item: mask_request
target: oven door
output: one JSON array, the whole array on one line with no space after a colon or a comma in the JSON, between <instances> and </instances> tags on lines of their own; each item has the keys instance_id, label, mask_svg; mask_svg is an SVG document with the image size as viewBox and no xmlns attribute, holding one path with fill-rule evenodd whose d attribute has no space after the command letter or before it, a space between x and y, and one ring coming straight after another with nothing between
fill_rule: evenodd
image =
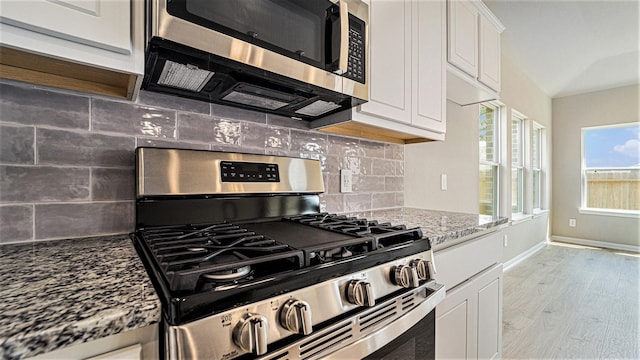
<instances>
[{"instance_id":1,"label":"oven door","mask_svg":"<svg viewBox=\"0 0 640 360\"><path fill-rule=\"evenodd\" d=\"M435 307L442 299L444 295L444 289L442 285L435 284L434 288L440 289L432 294L433 299L424 303L420 306L376 332L375 332L356 342L341 349L327 357L331 359L357 359L380 360L385 359L422 360L435 359Z\"/></svg>"},{"instance_id":2,"label":"oven door","mask_svg":"<svg viewBox=\"0 0 640 360\"><path fill-rule=\"evenodd\" d=\"M261 357L262 360L300 359L310 360L321 359L434 359L435 349L435 306L445 298L445 287L432 281L389 297L370 308L365 308L349 317L333 323L314 326L314 333Z\"/></svg>"}]
</instances>

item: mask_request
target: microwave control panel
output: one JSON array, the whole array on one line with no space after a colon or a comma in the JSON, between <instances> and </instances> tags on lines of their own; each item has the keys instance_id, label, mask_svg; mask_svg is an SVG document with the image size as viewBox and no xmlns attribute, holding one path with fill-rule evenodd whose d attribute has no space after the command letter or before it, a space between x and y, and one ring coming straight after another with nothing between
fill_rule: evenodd
<instances>
[{"instance_id":1,"label":"microwave control panel","mask_svg":"<svg viewBox=\"0 0 640 360\"><path fill-rule=\"evenodd\" d=\"M365 75L366 35L366 27L364 22L351 14L349 16L349 39L348 62L347 71L344 76L351 79L364 84L366 80Z\"/></svg>"}]
</instances>

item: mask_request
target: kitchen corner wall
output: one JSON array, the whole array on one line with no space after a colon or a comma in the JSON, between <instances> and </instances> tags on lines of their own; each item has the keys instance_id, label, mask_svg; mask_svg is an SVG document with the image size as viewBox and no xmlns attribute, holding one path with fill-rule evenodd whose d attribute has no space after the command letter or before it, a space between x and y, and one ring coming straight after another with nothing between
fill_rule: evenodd
<instances>
[{"instance_id":1,"label":"kitchen corner wall","mask_svg":"<svg viewBox=\"0 0 640 360\"><path fill-rule=\"evenodd\" d=\"M124 234L134 230L134 150L136 146L169 147L280 155L317 159L321 161L324 174L325 192L321 197L323 210L331 212L355 212L402 206L404 202L404 148L400 145L382 143L332 135L308 129L307 123L283 117L142 91L135 103L35 87L13 82L0 82L0 243L73 238L112 234ZM353 173L353 193L345 194L339 192L339 169L351 169Z\"/></svg>"}]
</instances>

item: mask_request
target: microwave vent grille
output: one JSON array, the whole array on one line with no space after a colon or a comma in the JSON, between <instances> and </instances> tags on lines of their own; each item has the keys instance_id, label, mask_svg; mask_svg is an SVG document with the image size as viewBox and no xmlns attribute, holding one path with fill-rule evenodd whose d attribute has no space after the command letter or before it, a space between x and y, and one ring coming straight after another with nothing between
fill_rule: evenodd
<instances>
[{"instance_id":1,"label":"microwave vent grille","mask_svg":"<svg viewBox=\"0 0 640 360\"><path fill-rule=\"evenodd\" d=\"M188 90L195 92L200 92L213 76L216 73L201 69L196 66L189 64L183 64L167 60L165 63L159 78L158 81L158 85L167 86Z\"/></svg>"}]
</instances>

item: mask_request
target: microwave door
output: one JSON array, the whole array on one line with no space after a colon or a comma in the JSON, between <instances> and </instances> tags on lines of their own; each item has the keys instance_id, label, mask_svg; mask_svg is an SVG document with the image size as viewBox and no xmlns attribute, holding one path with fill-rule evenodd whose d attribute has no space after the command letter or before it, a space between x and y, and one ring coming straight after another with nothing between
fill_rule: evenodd
<instances>
[{"instance_id":1,"label":"microwave door","mask_svg":"<svg viewBox=\"0 0 640 360\"><path fill-rule=\"evenodd\" d=\"M218 0L214 1L192 0L172 0L166 4L168 11L172 15L246 42L327 71L327 47L331 47L331 41L327 41L326 36L332 32L326 27L332 25L327 22L328 14L339 12L339 6L328 0Z\"/></svg>"}]
</instances>

